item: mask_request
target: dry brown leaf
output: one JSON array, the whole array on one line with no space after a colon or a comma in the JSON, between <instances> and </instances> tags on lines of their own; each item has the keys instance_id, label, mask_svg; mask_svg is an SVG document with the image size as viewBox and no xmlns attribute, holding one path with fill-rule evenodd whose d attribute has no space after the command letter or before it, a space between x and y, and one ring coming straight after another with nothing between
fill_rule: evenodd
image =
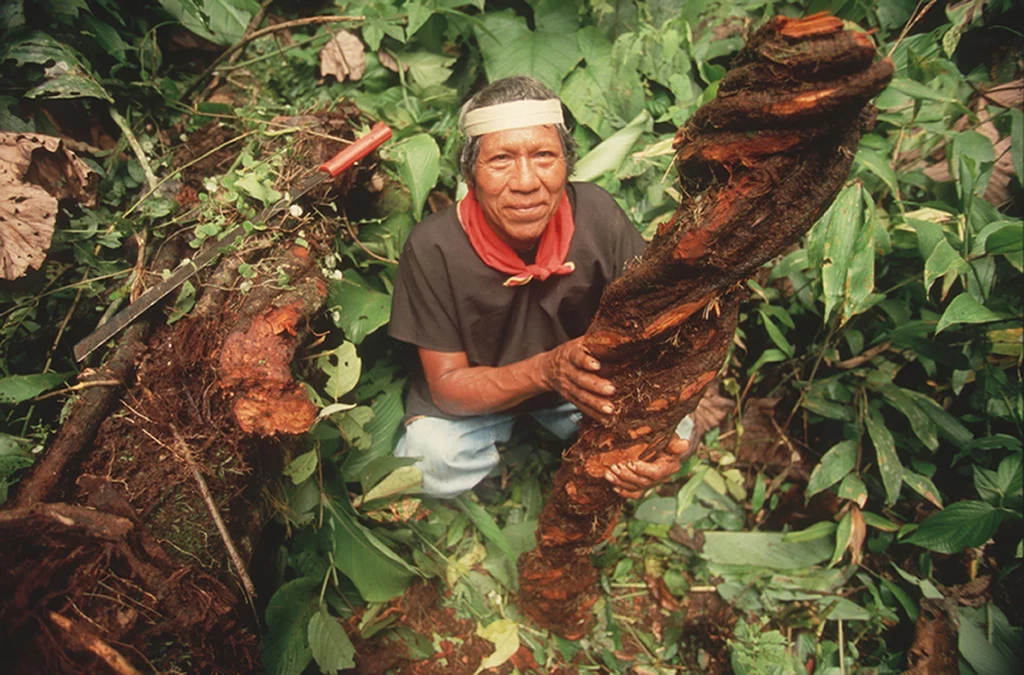
<instances>
[{"instance_id":1,"label":"dry brown leaf","mask_svg":"<svg viewBox=\"0 0 1024 675\"><path fill-rule=\"evenodd\" d=\"M848 549L851 554L851 564L858 565L861 563L863 548L866 535L866 524L860 509L856 505L852 505L850 513L851 517L851 533L848 545Z\"/></svg>"},{"instance_id":2,"label":"dry brown leaf","mask_svg":"<svg viewBox=\"0 0 1024 675\"><path fill-rule=\"evenodd\" d=\"M52 238L58 200L71 197L89 208L95 206L99 176L64 145L60 138L38 134L0 132L0 276L9 280L22 276L28 268L39 269L45 259Z\"/></svg>"},{"instance_id":3,"label":"dry brown leaf","mask_svg":"<svg viewBox=\"0 0 1024 675\"><path fill-rule=\"evenodd\" d=\"M353 34L342 29L324 46L319 55L321 76L333 75L340 82L347 78L357 82L366 71L366 62L365 49L361 40Z\"/></svg>"},{"instance_id":4,"label":"dry brown leaf","mask_svg":"<svg viewBox=\"0 0 1024 675\"><path fill-rule=\"evenodd\" d=\"M398 61L390 53L383 49L379 49L377 53L378 59L381 65L387 69L397 73L399 69ZM409 67L408 64L403 64L403 71L408 71Z\"/></svg>"},{"instance_id":5,"label":"dry brown leaf","mask_svg":"<svg viewBox=\"0 0 1024 675\"><path fill-rule=\"evenodd\" d=\"M58 201L40 187L29 184L12 184L0 179L0 256L0 276L8 280L13 280L23 275L29 267L39 269L45 259L52 237Z\"/></svg>"}]
</instances>

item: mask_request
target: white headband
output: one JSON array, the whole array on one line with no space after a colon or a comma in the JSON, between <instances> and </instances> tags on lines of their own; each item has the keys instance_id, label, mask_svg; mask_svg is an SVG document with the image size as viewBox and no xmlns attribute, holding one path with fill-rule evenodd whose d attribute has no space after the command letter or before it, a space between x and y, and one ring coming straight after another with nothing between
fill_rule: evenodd
<instances>
[{"instance_id":1,"label":"white headband","mask_svg":"<svg viewBox=\"0 0 1024 675\"><path fill-rule=\"evenodd\" d=\"M464 133L469 137L475 137L484 134L503 130L523 128L532 126L554 124L564 124L561 102L557 99L535 100L515 101L476 109L466 113L463 122Z\"/></svg>"}]
</instances>

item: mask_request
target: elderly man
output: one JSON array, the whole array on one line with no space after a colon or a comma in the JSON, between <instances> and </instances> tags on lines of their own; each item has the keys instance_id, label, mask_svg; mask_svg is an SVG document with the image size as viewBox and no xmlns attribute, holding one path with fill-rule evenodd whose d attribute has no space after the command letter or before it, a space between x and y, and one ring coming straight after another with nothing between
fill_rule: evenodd
<instances>
[{"instance_id":1,"label":"elderly man","mask_svg":"<svg viewBox=\"0 0 1024 675\"><path fill-rule=\"evenodd\" d=\"M563 440L575 432L582 413L604 422L612 412L613 385L596 374L601 364L583 348L580 339L596 311L603 290L646 245L635 228L607 191L591 184L567 182L575 161L574 142L563 120L562 105L553 92L530 77L513 77L494 82L470 98L461 109L459 121L466 138L458 164L470 191L458 204L424 219L412 232L400 258L389 330L393 338L416 345L422 369L414 374L406 408L406 430L396 449L396 456L420 458L425 493L450 498L475 486L500 463L496 443L507 441L516 419L528 414ZM677 438L669 447L676 456L655 463L637 462L613 466L606 477L619 495L634 498L675 472L689 444Z\"/></svg>"}]
</instances>

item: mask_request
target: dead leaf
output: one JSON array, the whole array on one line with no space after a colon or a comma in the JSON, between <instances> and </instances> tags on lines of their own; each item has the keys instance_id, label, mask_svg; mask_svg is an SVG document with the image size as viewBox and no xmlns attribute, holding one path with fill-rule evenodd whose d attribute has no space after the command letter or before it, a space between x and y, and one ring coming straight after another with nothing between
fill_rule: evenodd
<instances>
[{"instance_id":1,"label":"dead leaf","mask_svg":"<svg viewBox=\"0 0 1024 675\"><path fill-rule=\"evenodd\" d=\"M333 75L340 82L347 78L357 82L364 75L366 68L365 48L361 40L353 34L341 29L324 47L319 54L321 76Z\"/></svg>"},{"instance_id":2,"label":"dead leaf","mask_svg":"<svg viewBox=\"0 0 1024 675\"><path fill-rule=\"evenodd\" d=\"M89 208L95 206L99 176L64 145L60 138L37 134L0 132L0 238L0 275L10 281L24 275L28 268L39 269L45 259L53 234L58 200L70 197Z\"/></svg>"},{"instance_id":3,"label":"dead leaf","mask_svg":"<svg viewBox=\"0 0 1024 675\"><path fill-rule=\"evenodd\" d=\"M854 565L860 565L862 557L862 550L866 535L866 524L860 509L856 505L852 505L850 513L851 517L851 531L848 548L851 554L851 563Z\"/></svg>"},{"instance_id":4,"label":"dead leaf","mask_svg":"<svg viewBox=\"0 0 1024 675\"><path fill-rule=\"evenodd\" d=\"M377 54L380 64L387 69L397 73L399 69L398 61L395 59L393 55L382 48L378 50ZM409 71L409 64L403 64L403 71Z\"/></svg>"},{"instance_id":5,"label":"dead leaf","mask_svg":"<svg viewBox=\"0 0 1024 675\"><path fill-rule=\"evenodd\" d=\"M10 184L0 179L0 263L0 274L4 279L13 280L23 275L29 267L39 269L45 259L53 233L57 201L40 187L28 184Z\"/></svg>"}]
</instances>

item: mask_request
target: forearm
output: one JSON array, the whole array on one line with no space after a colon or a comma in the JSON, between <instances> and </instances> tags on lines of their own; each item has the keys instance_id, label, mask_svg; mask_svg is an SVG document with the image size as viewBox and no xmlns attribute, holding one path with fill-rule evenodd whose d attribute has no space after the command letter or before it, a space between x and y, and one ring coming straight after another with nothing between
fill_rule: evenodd
<instances>
[{"instance_id":1,"label":"forearm","mask_svg":"<svg viewBox=\"0 0 1024 675\"><path fill-rule=\"evenodd\" d=\"M454 416L468 416L492 413L506 410L536 396L554 390L545 377L545 360L549 358L548 353L542 353L519 362L499 367L469 366L451 369L429 384L434 402L443 413Z\"/></svg>"}]
</instances>

